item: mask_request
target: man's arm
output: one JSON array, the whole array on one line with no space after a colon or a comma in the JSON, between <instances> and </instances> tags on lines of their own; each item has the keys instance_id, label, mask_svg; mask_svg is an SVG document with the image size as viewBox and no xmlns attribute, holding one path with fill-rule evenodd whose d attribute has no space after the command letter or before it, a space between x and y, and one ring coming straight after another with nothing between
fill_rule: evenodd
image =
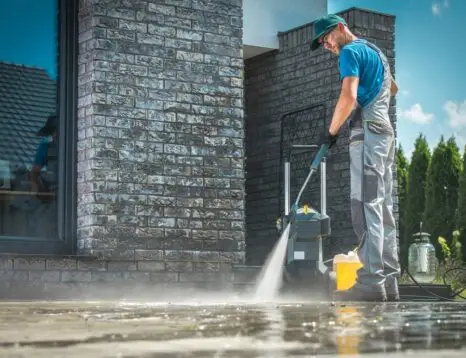
<instances>
[{"instance_id":1,"label":"man's arm","mask_svg":"<svg viewBox=\"0 0 466 358\"><path fill-rule=\"evenodd\" d=\"M350 76L343 79L341 91L339 99L337 103L329 129L329 133L332 135L336 135L339 131L341 127L345 122L348 118L355 107L357 98L357 90L359 82L359 77Z\"/></svg>"},{"instance_id":2,"label":"man's arm","mask_svg":"<svg viewBox=\"0 0 466 358\"><path fill-rule=\"evenodd\" d=\"M398 92L398 87L395 81L392 76L391 81L391 96L395 96Z\"/></svg>"}]
</instances>

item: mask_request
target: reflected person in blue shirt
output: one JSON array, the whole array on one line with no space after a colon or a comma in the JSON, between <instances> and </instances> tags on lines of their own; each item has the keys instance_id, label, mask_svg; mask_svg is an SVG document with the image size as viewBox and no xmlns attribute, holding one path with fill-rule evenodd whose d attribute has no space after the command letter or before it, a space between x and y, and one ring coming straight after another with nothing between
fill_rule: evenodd
<instances>
[{"instance_id":1,"label":"reflected person in blue shirt","mask_svg":"<svg viewBox=\"0 0 466 358\"><path fill-rule=\"evenodd\" d=\"M41 137L36 152L31 172L31 190L37 194L55 191L57 168L56 154L57 124L57 115L50 115L45 124L36 134ZM38 195L38 198L45 199L47 198ZM47 168L44 173L43 168Z\"/></svg>"}]
</instances>

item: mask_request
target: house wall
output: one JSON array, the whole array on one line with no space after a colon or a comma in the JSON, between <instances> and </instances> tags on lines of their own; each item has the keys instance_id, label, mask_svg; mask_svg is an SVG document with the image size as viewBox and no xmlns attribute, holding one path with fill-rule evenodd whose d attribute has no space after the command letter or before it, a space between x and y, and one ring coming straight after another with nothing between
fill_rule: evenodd
<instances>
[{"instance_id":1,"label":"house wall","mask_svg":"<svg viewBox=\"0 0 466 358\"><path fill-rule=\"evenodd\" d=\"M130 1L90 0L81 2L79 46L78 171L78 253L109 259L147 259L165 262L167 269L192 270L192 263L200 260L241 263L244 258L245 227L244 206L243 84L242 37L242 0L166 0Z\"/></svg>"},{"instance_id":2,"label":"house wall","mask_svg":"<svg viewBox=\"0 0 466 358\"><path fill-rule=\"evenodd\" d=\"M309 128L310 137L303 143L294 141L298 144L319 144L319 136L327 131L340 89L337 60L334 56L322 49L311 53L308 41L314 36L312 23L280 34L280 49L245 61L245 105L247 129L246 151L247 155L246 170L247 264L261 265L277 240L276 219L283 213L282 176L282 166L280 161L281 143L281 118L283 114L318 104L323 105L312 110L305 110L289 117L302 120L303 132L312 122L315 128ZM332 220L332 235L324 244L327 255L353 248L357 243L352 229L349 197L350 191L347 128L343 127L338 145L332 149L327 159L327 212ZM359 9L350 9L340 14L345 18L356 35L372 41L382 49L390 60L393 73L395 64L394 35L395 17ZM311 204L320 209L319 173L309 185ZM290 174L296 177L292 183L301 186L311 162L306 162L298 178L294 171ZM395 108L395 100L393 100L390 114L392 122L396 125Z\"/></svg>"},{"instance_id":3,"label":"house wall","mask_svg":"<svg viewBox=\"0 0 466 358\"><path fill-rule=\"evenodd\" d=\"M68 257L3 255L0 259L0 298L117 298L158 297L179 288L211 288L217 292L230 286L236 278L230 267L244 262L245 246L243 67L242 48L242 0L81 0L79 4L78 93L77 124L78 131L77 176L78 187L77 210L77 255Z\"/></svg>"}]
</instances>

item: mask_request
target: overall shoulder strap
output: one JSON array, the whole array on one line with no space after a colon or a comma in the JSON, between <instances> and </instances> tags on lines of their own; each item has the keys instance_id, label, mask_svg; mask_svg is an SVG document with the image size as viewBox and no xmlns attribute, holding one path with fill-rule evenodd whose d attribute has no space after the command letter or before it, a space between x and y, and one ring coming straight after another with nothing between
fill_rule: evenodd
<instances>
[{"instance_id":1,"label":"overall shoulder strap","mask_svg":"<svg viewBox=\"0 0 466 358\"><path fill-rule=\"evenodd\" d=\"M377 52L383 61L386 61L387 59L385 55L381 50L379 47L372 43L366 40L362 39L359 40L361 41L366 44L366 45L370 47Z\"/></svg>"}]
</instances>

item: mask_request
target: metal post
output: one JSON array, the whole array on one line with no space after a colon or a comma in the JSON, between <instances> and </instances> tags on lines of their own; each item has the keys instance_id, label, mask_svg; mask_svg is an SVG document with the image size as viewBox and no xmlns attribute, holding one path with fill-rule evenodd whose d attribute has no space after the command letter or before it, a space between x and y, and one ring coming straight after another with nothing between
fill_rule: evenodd
<instances>
[{"instance_id":1,"label":"metal post","mask_svg":"<svg viewBox=\"0 0 466 358\"><path fill-rule=\"evenodd\" d=\"M285 193L285 215L289 215L290 209L290 163L289 161L285 161L284 166L284 183L285 189L284 187Z\"/></svg>"},{"instance_id":2,"label":"metal post","mask_svg":"<svg viewBox=\"0 0 466 358\"><path fill-rule=\"evenodd\" d=\"M327 199L326 194L327 190L326 183L326 158L324 157L321 162L321 209L321 213L322 215L326 215L327 202L326 201Z\"/></svg>"},{"instance_id":3,"label":"metal post","mask_svg":"<svg viewBox=\"0 0 466 358\"><path fill-rule=\"evenodd\" d=\"M321 178L320 177L321 183L321 215L326 215L326 186L326 159L327 158L323 157L320 164ZM323 248L322 237L319 237L318 241L319 249L319 254L318 252L319 258L316 263L316 267L318 271L322 274L326 272L328 268L323 262Z\"/></svg>"}]
</instances>

